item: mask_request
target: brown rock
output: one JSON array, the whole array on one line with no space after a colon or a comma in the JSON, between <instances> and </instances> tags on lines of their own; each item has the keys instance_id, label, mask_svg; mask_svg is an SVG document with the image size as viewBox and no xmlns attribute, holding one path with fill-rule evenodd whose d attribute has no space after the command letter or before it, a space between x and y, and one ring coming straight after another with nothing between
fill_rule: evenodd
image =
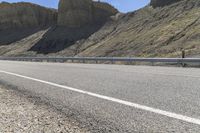
<instances>
[{"instance_id":1,"label":"brown rock","mask_svg":"<svg viewBox=\"0 0 200 133\"><path fill-rule=\"evenodd\" d=\"M79 27L88 24L92 22L92 1L90 0L60 0L59 4L58 15L58 25L60 26L75 27Z\"/></svg>"},{"instance_id":2,"label":"brown rock","mask_svg":"<svg viewBox=\"0 0 200 133\"><path fill-rule=\"evenodd\" d=\"M106 3L98 2L93 2L94 9L93 11L94 15L93 13L94 17L93 16L95 23L102 23L106 22L109 17L114 15L118 13L118 10L116 9L112 6Z\"/></svg>"},{"instance_id":3,"label":"brown rock","mask_svg":"<svg viewBox=\"0 0 200 133\"><path fill-rule=\"evenodd\" d=\"M0 29L7 29L12 28L10 29L17 28L25 28L46 26L49 25L54 24L56 23L57 15L57 11L52 9L50 9L33 4L24 2L16 3L11 4L11 3L2 2L1 4L0 2Z\"/></svg>"},{"instance_id":4,"label":"brown rock","mask_svg":"<svg viewBox=\"0 0 200 133\"><path fill-rule=\"evenodd\" d=\"M73 27L71 28L84 26L90 24L96 24L105 22L109 17L118 13L118 10L108 4L99 2L94 2L91 0L60 0L59 4L58 15L58 25L60 26Z\"/></svg>"}]
</instances>

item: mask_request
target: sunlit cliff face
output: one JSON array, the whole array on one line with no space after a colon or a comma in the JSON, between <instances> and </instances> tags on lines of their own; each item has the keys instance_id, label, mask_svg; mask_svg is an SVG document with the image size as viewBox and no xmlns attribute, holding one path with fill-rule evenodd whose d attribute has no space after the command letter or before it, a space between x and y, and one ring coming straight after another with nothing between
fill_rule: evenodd
<instances>
[{"instance_id":1,"label":"sunlit cliff face","mask_svg":"<svg viewBox=\"0 0 200 133\"><path fill-rule=\"evenodd\" d=\"M96 24L105 22L110 16L114 15L118 12L115 8L108 4L107 3L97 2L90 0L60 0L58 10L58 20L57 24L60 26L64 26L72 28L80 27L91 24Z\"/></svg>"}]
</instances>

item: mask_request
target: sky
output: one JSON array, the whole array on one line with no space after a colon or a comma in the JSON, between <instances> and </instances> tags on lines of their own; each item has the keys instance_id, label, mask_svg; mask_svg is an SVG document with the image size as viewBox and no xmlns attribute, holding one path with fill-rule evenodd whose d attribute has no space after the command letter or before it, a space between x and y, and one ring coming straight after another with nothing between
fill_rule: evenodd
<instances>
[{"instance_id":1,"label":"sky","mask_svg":"<svg viewBox=\"0 0 200 133\"><path fill-rule=\"evenodd\" d=\"M143 7L149 3L150 3L150 0L100 0L106 2L107 2L114 6L115 7L120 11L125 13L128 12L136 10ZM53 8L57 8L58 4L58 1L60 0L0 0L0 2L4 1L9 2L20 2L22 1L35 3L40 5Z\"/></svg>"}]
</instances>

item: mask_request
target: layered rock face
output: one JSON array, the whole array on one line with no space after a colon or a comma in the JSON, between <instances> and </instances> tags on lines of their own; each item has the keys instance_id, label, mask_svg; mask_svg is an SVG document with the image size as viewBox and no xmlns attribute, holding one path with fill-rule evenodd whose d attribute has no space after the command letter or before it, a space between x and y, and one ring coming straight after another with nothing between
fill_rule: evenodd
<instances>
[{"instance_id":1,"label":"layered rock face","mask_svg":"<svg viewBox=\"0 0 200 133\"><path fill-rule=\"evenodd\" d=\"M60 0L59 4L58 13L58 19L57 26L50 29L42 39L35 45L31 48L31 51L36 51L39 53L45 53L45 54L57 52L68 47L69 47L75 43L80 40L84 40L97 31L101 28L103 24L107 21L109 17L117 13L118 11L114 8L108 4L104 3L96 2L91 1L93 0Z\"/></svg>"},{"instance_id":2,"label":"layered rock face","mask_svg":"<svg viewBox=\"0 0 200 133\"><path fill-rule=\"evenodd\" d=\"M58 13L58 25L60 26L64 26L74 28L84 26L90 24L96 23L100 23L105 22L106 19L107 21L107 18L117 13L118 11L114 8L106 3L94 2L91 0L60 0L59 4Z\"/></svg>"},{"instance_id":3,"label":"layered rock face","mask_svg":"<svg viewBox=\"0 0 200 133\"><path fill-rule=\"evenodd\" d=\"M93 8L94 6L93 11L93 19L95 20L92 20L96 23L102 23L106 22L109 17L114 15L118 13L118 10L113 7L110 5L106 3L97 2L93 2Z\"/></svg>"},{"instance_id":4,"label":"layered rock face","mask_svg":"<svg viewBox=\"0 0 200 133\"><path fill-rule=\"evenodd\" d=\"M45 8L34 4L28 3L23 2L10 4L11 3L2 2L4 3L0 3L0 30L6 29L25 28L38 27L50 25L55 24L57 19L57 11L52 9Z\"/></svg>"},{"instance_id":5,"label":"layered rock face","mask_svg":"<svg viewBox=\"0 0 200 133\"><path fill-rule=\"evenodd\" d=\"M80 27L91 24L97 24L105 22L110 16L114 15L119 12L113 7L108 4L105 3L95 2L91 0L60 0L58 9L58 13L56 10L43 7L34 4L22 2L18 3L10 3L4 2L0 3L0 30L5 29L24 28L28 27L27 28L39 26L46 26L56 24L59 26L63 26L71 28L75 28Z\"/></svg>"},{"instance_id":6,"label":"layered rock face","mask_svg":"<svg viewBox=\"0 0 200 133\"><path fill-rule=\"evenodd\" d=\"M113 17L110 21L104 21L103 26L93 22L100 22L104 17L107 18L107 13L111 13L109 16L115 13L115 9L111 8L104 3L93 2L92 7L92 20L93 24L82 26L84 27L69 28L67 24L63 26L54 26L44 31L34 31L33 34L31 29L27 36L27 31L22 31L23 28L17 31L11 31L7 30L3 31L0 30L0 56L37 56L38 53L43 54L47 54L47 56L76 56L83 57L81 56L104 57L176 57L180 57L183 49L185 49L187 57L199 57L200 53L200 14L199 16L200 8L200 0L181 0L177 3L177 0L169 1L171 0L152 0L152 4L156 7L161 5L166 7L152 8L152 6L147 6L137 11L131 12L127 14L121 14L119 13ZM176 1L175 6L164 6L172 3ZM66 19L61 18L61 22ZM20 37L13 38L18 35ZM6 41L9 41L6 46Z\"/></svg>"},{"instance_id":7,"label":"layered rock face","mask_svg":"<svg viewBox=\"0 0 200 133\"><path fill-rule=\"evenodd\" d=\"M90 0L60 0L59 4L58 13L58 25L62 26L73 27L78 27L92 22L92 1Z\"/></svg>"},{"instance_id":8,"label":"layered rock face","mask_svg":"<svg viewBox=\"0 0 200 133\"><path fill-rule=\"evenodd\" d=\"M150 5L154 7L162 7L179 1L181 0L151 0L151 1Z\"/></svg>"}]
</instances>

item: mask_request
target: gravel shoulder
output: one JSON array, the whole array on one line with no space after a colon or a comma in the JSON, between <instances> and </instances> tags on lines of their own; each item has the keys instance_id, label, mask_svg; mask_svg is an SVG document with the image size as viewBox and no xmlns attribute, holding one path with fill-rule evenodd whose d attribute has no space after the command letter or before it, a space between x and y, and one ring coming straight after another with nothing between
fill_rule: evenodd
<instances>
[{"instance_id":1,"label":"gravel shoulder","mask_svg":"<svg viewBox=\"0 0 200 133\"><path fill-rule=\"evenodd\" d=\"M37 100L34 98L25 94L22 94L15 90L5 88L5 87L0 86L0 133L5 133L9 132L10 133L14 132L27 133L82 133L89 132L85 129L81 129L76 122L74 122L67 118L63 114L56 110L43 103L39 100Z\"/></svg>"}]
</instances>

